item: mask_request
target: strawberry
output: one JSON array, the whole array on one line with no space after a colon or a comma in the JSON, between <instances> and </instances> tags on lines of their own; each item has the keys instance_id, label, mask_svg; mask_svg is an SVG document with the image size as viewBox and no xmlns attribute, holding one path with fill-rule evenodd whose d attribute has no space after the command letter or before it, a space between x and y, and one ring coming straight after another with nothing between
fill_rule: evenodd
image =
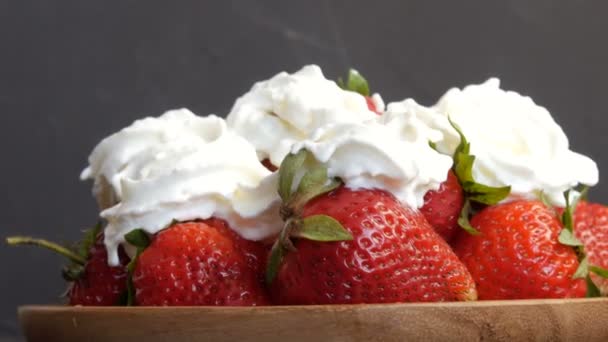
<instances>
[{"instance_id":1,"label":"strawberry","mask_svg":"<svg viewBox=\"0 0 608 342\"><path fill-rule=\"evenodd\" d=\"M366 103L369 110L379 115L383 114L382 113L377 107L376 104L371 96L365 96Z\"/></svg>"},{"instance_id":2,"label":"strawberry","mask_svg":"<svg viewBox=\"0 0 608 342\"><path fill-rule=\"evenodd\" d=\"M103 235L100 235L94 245L90 247L89 257L84 267L82 276L75 279L68 291L69 301L70 305L85 305L108 306L120 304L126 291L127 283L127 272L125 267L128 259L123 250L119 250L121 266L114 267L108 266L106 249L103 243Z\"/></svg>"},{"instance_id":3,"label":"strawberry","mask_svg":"<svg viewBox=\"0 0 608 342\"><path fill-rule=\"evenodd\" d=\"M127 287L127 271L125 267L127 258L123 250L119 250L121 265L114 267L109 266L107 262L107 253L103 241L103 234L100 233L102 225L98 225L93 229L87 231L84 239L79 244L77 249L71 249L45 240L26 237L11 237L6 240L11 245L20 245L29 244L49 249L71 260L71 264L63 269L63 277L71 283L67 292L70 305L99 306L107 306L118 305L123 302Z\"/></svg>"},{"instance_id":4,"label":"strawberry","mask_svg":"<svg viewBox=\"0 0 608 342\"><path fill-rule=\"evenodd\" d=\"M304 150L297 154L288 156L279 169L280 183L279 192L285 203L281 211L287 225L272 249L267 272L267 278L274 301L279 304L326 304L474 300L476 296L474 283L469 273L447 244L433 229L419 212L402 206L390 193L375 189L350 190L334 180L327 182L326 173L322 167L315 167L305 172L295 193L290 191L296 171L305 166L304 159L312 157Z\"/></svg>"},{"instance_id":5,"label":"strawberry","mask_svg":"<svg viewBox=\"0 0 608 342\"><path fill-rule=\"evenodd\" d=\"M458 230L458 219L464 203L464 197L462 188L454 172L450 170L446 181L441 184L439 189L435 191L430 191L425 194L424 200L424 204L420 209L420 211L435 230L445 241L450 242Z\"/></svg>"},{"instance_id":6,"label":"strawberry","mask_svg":"<svg viewBox=\"0 0 608 342\"><path fill-rule=\"evenodd\" d=\"M263 265L264 248L261 244L243 239L233 232L224 221L217 219L210 219L202 221L179 223L173 225L154 236L149 246L139 253L134 265L132 280L135 293L135 301L137 305L169 306L222 305L237 306L260 305L268 304L261 280Z\"/></svg>"},{"instance_id":7,"label":"strawberry","mask_svg":"<svg viewBox=\"0 0 608 342\"><path fill-rule=\"evenodd\" d=\"M370 95L369 85L366 79L357 71L351 68L347 76L346 82L341 78L338 79L337 83L342 89L358 93L364 97L366 101L368 109L376 114L381 115L382 113L380 108L377 108L376 104L373 99Z\"/></svg>"},{"instance_id":8,"label":"strawberry","mask_svg":"<svg viewBox=\"0 0 608 342\"><path fill-rule=\"evenodd\" d=\"M572 279L579 265L575 251L570 247L562 244L557 240L563 227L552 210L540 201L519 200L487 207L472 217L471 224L479 233L479 235L461 233L458 240L454 242L454 250L470 271L477 285L479 299L512 299L584 297L586 288L584 279Z\"/></svg>"},{"instance_id":9,"label":"strawberry","mask_svg":"<svg viewBox=\"0 0 608 342\"><path fill-rule=\"evenodd\" d=\"M608 269L608 207L600 204L584 201L580 201L577 206L573 216L574 222L574 234L582 243L587 256L589 265ZM603 295L608 295L608 279L604 278L592 273L591 277Z\"/></svg>"}]
</instances>

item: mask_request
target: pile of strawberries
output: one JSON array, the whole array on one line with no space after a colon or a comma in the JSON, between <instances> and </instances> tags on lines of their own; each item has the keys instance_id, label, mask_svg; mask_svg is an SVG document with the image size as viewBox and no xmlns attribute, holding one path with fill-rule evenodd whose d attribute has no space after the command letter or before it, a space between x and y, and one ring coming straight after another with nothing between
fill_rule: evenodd
<instances>
[{"instance_id":1,"label":"pile of strawberries","mask_svg":"<svg viewBox=\"0 0 608 342\"><path fill-rule=\"evenodd\" d=\"M461 133L461 142L454 155L454 166L439 189L426 194L424 206L417 210L403 205L390 193L375 189L349 189L338 179L328 179L327 170L305 150L287 156L279 168L279 194L283 202L280 214L285 226L274 241L249 241L238 236L225 221L217 218L175 223L152 237L140 230L134 230L124 238L138 249L130 259L124 251L120 251L121 266L109 267L100 227L92 230L77 249L68 249L43 240L24 238L9 238L10 244L37 244L50 248L70 258L71 264L64 269L64 275L71 283L68 293L70 305L224 305L237 306L268 305L420 302L542 298L571 298L608 295L608 207L588 202L567 192L567 208L554 208L540 199L503 201L509 194L509 187L495 188L474 182L471 171L475 158L469 153L470 145ZM276 168L265 161L268 168Z\"/></svg>"}]
</instances>

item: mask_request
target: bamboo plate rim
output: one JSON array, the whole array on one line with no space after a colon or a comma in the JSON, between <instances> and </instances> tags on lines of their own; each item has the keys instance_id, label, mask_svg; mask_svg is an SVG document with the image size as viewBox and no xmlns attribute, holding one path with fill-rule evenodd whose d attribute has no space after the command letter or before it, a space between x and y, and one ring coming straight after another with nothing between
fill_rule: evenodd
<instances>
[{"instance_id":1,"label":"bamboo plate rim","mask_svg":"<svg viewBox=\"0 0 608 342\"><path fill-rule=\"evenodd\" d=\"M25 336L32 342L100 341L127 342L142 340L150 342L181 341L288 341L292 342L329 341L393 341L414 340L437 341L455 340L462 341L487 340L491 341L534 340L559 341L608 341L608 327L604 324L608 309L608 298L580 298L576 299L539 299L462 302L319 305L240 307L233 306L113 307L51 305L25 305L18 308L18 314Z\"/></svg>"},{"instance_id":2,"label":"bamboo plate rim","mask_svg":"<svg viewBox=\"0 0 608 342\"><path fill-rule=\"evenodd\" d=\"M46 305L28 304L17 307L19 312L32 312L36 311L55 312L90 312L94 311L105 312L130 312L137 311L141 312L152 311L196 310L219 311L271 311L289 309L310 310L327 309L346 310L355 310L367 308L379 309L386 308L422 308L426 307L430 308L469 307L473 308L477 307L520 306L549 305L561 305L606 302L608 306L608 297L603 297L599 298L546 299L489 300L462 302L441 302L419 303L385 303L363 304L338 304L316 305L279 305L257 306L134 306L130 307L118 306L92 306Z\"/></svg>"}]
</instances>

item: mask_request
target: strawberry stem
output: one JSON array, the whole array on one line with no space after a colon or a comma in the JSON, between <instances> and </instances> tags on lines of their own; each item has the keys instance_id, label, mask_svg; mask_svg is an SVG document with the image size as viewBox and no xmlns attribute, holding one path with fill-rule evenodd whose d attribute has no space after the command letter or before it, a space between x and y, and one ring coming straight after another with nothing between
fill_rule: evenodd
<instances>
[{"instance_id":1,"label":"strawberry stem","mask_svg":"<svg viewBox=\"0 0 608 342\"><path fill-rule=\"evenodd\" d=\"M50 250L63 256L80 265L85 265L86 261L84 258L67 248L58 244L45 240L22 236L15 236L6 238L6 243L12 246L25 245L32 245L45 248Z\"/></svg>"}]
</instances>

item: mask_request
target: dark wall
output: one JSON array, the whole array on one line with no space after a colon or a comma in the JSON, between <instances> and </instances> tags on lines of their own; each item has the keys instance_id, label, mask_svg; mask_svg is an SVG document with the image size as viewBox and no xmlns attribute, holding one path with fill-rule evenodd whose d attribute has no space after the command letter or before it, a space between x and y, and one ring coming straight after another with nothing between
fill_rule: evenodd
<instances>
[{"instance_id":1,"label":"dark wall","mask_svg":"<svg viewBox=\"0 0 608 342\"><path fill-rule=\"evenodd\" d=\"M588 1L515 0L507 1L222 1L0 1L0 190L0 235L30 234L67 242L78 238L80 230L95 222L97 213L88 183L79 183L78 176L91 149L101 138L142 116L159 114L167 109L186 106L199 114L226 114L235 98L246 91L255 80L265 79L282 70L294 71L304 64L317 63L333 78L353 65L367 76L373 89L382 93L386 101L412 97L431 105L448 87L483 81L490 75L501 76L504 86L532 96L537 102L548 107L569 136L573 148L594 158L602 170L608 167L608 155L602 152L605 139L608 47L606 43L608 3L604 0ZM64 285L58 273L63 259L43 251L30 248L12 249L0 243L0 337L16 335L15 307L23 303L56 303ZM591 194L597 200L608 201L608 187L604 181Z\"/></svg>"}]
</instances>

